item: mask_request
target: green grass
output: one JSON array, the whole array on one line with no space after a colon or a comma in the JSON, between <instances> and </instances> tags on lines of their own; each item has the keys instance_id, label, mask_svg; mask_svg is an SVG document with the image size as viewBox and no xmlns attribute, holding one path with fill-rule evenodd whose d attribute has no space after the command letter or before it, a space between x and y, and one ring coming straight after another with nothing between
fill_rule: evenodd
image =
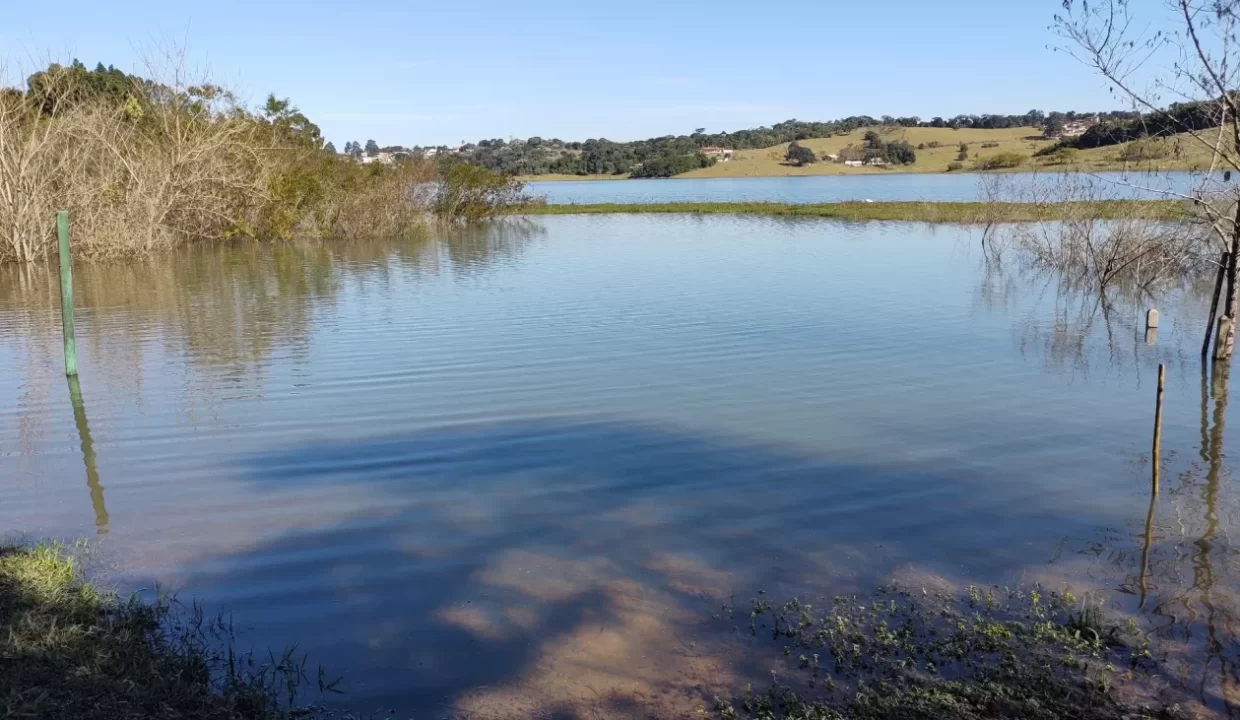
<instances>
[{"instance_id":1,"label":"green grass","mask_svg":"<svg viewBox=\"0 0 1240 720\"><path fill-rule=\"evenodd\" d=\"M769 638L794 667L781 669L768 689L757 693L751 688L738 698L715 700L714 715L718 720L746 717L764 720L976 720L1006 718L1026 720L1130 720L1180 717L1173 692L1162 694L1157 705L1135 705L1128 690L1157 683L1161 672L1136 625L1111 624L1093 599L1079 600L1067 592L1049 592L1037 586L1026 589L970 587L966 595L915 588L884 588L870 597L841 596L811 605L794 599L780 607L756 598L747 614L725 605L721 614L758 638Z\"/></svg>"},{"instance_id":2,"label":"green grass","mask_svg":"<svg viewBox=\"0 0 1240 720\"><path fill-rule=\"evenodd\" d=\"M163 597L149 603L102 592L82 579L72 554L59 546L0 547L0 710L6 718L60 718L79 720L132 720L152 718L180 718L186 720L276 720L308 716L305 710L292 711L298 690L310 681L305 674L305 658L293 650L261 657L235 651L230 627L221 619L207 620L197 608L186 609ZM332 690L319 669L319 689Z\"/></svg>"},{"instance_id":3,"label":"green grass","mask_svg":"<svg viewBox=\"0 0 1240 720\"><path fill-rule=\"evenodd\" d=\"M948 223L1028 222L1061 219L1065 217L1097 219L1136 218L1162 220L1182 219L1185 214L1183 205L1177 201L1144 201L1113 200L1109 201L1046 204L963 202L849 202L802 204L752 202L724 203L698 203L694 202L650 203L549 204L526 209L521 213L537 215L685 213L690 214L725 214L831 218L852 221L885 220Z\"/></svg>"}]
</instances>

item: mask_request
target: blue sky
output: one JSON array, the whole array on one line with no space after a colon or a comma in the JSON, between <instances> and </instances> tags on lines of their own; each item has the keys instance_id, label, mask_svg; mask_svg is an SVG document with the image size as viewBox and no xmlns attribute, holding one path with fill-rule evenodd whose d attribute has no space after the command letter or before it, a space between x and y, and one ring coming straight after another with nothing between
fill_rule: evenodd
<instances>
[{"instance_id":1,"label":"blue sky","mask_svg":"<svg viewBox=\"0 0 1240 720\"><path fill-rule=\"evenodd\" d=\"M690 0L570 1L416 0L217 0L207 3L160 0L60 0L51 19L48 6L22 0L3 0L0 54L26 68L49 55L139 70L142 53L161 44L185 44L194 62L256 102L270 92L289 97L336 143L373 138L385 144L451 144L491 137L606 138L624 140L691 132L695 127L730 131L789 119L820 120L856 114L932 116L990 112L1021 113L1032 108L1085 110L1124 107L1109 95L1102 81L1070 57L1046 49L1055 39L1047 28L1061 0L872 0L868 2L825 0Z\"/></svg>"}]
</instances>

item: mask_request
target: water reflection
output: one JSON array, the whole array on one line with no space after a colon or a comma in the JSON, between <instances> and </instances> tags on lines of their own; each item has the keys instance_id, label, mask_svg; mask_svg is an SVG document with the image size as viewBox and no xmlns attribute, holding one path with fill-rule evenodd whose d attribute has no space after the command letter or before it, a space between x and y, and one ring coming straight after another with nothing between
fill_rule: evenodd
<instances>
[{"instance_id":1,"label":"water reflection","mask_svg":"<svg viewBox=\"0 0 1240 720\"><path fill-rule=\"evenodd\" d=\"M104 496L104 489L99 479L93 442L87 418L78 376L68 376L69 397L72 405L75 423L80 440L81 450L86 477L86 481L95 518L96 533L100 535L107 534L109 521Z\"/></svg>"},{"instance_id":2,"label":"water reflection","mask_svg":"<svg viewBox=\"0 0 1240 720\"><path fill-rule=\"evenodd\" d=\"M1187 350L1193 333L1201 330L1179 322L1171 327L1162 327L1164 346L1159 346L1160 328L1144 328L1144 311L1151 306L1182 308L1206 307L1211 286L1199 278L1187 278L1154 294L1148 289L1125 283L1112 284L1103 292L1054 272L1019 266L986 256L983 260L976 299L988 312L1012 312L1014 335L1020 352L1041 356L1047 371L1074 373L1086 377L1099 366L1106 373L1140 373L1143 358L1149 355L1179 365L1197 364ZM1053 322L1045 322L1047 313L1052 313Z\"/></svg>"},{"instance_id":3,"label":"water reflection","mask_svg":"<svg viewBox=\"0 0 1240 720\"><path fill-rule=\"evenodd\" d=\"M196 367L234 378L262 368L276 352L304 358L319 315L345 292L388 286L394 273L409 271L414 277L472 276L515 261L528 243L546 231L539 225L520 218L487 226L448 227L397 240L372 239L332 243L312 241L271 245L245 242L192 248L135 263L85 265L75 273L79 305L87 310L79 332L91 355L108 357L108 366L125 370L108 379L142 386L146 355L154 346L174 345ZM24 348L32 365L43 364L51 337L52 311L59 311L50 267L0 265L0 313L7 322L0 323L0 341ZM117 332L130 333L126 342L116 343Z\"/></svg>"}]
</instances>

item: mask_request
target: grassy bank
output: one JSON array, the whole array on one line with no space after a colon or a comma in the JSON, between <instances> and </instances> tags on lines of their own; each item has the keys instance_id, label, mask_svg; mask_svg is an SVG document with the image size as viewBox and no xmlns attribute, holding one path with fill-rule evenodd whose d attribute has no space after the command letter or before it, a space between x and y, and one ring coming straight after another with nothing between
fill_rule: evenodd
<instances>
[{"instance_id":1,"label":"grassy bank","mask_svg":"<svg viewBox=\"0 0 1240 720\"><path fill-rule=\"evenodd\" d=\"M0 704L6 717L123 720L143 718L179 718L191 720L281 720L294 716L290 709L297 687L307 680L301 661L291 653L258 658L232 650L230 631L224 623L205 620L197 610L181 611L172 602L124 600L103 592L82 580L72 558L59 548L45 546L26 548L0 546Z\"/></svg>"},{"instance_id":2,"label":"grassy bank","mask_svg":"<svg viewBox=\"0 0 1240 720\"><path fill-rule=\"evenodd\" d=\"M1173 220L1184 218L1184 206L1176 201L1106 200L1108 201L1054 203L1050 204L962 202L850 202L799 204L758 202L712 203L681 202L675 203L617 203L542 205L523 211L538 215L683 213L688 214L727 214L829 218L852 221L885 220L948 223L1030 222L1070 218L1079 219L1117 219L1121 218Z\"/></svg>"}]
</instances>

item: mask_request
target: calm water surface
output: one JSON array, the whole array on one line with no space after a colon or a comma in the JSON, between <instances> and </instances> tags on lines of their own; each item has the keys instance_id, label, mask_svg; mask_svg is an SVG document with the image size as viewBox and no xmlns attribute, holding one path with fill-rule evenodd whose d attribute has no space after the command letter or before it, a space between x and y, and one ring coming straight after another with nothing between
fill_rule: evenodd
<instances>
[{"instance_id":1,"label":"calm water surface","mask_svg":"<svg viewBox=\"0 0 1240 720\"><path fill-rule=\"evenodd\" d=\"M979 200L981 180L990 176L964 173L908 174L893 173L839 176L609 180L530 182L527 188L531 194L544 197L552 204L691 202L776 202L799 203L835 202L857 200L955 202ZM1193 177L1184 172L1158 174L1106 172L1093 175L1105 192L1139 197L1156 195L1123 186L1134 184L1151 190L1185 192L1193 187ZM1008 191L1017 192L1033 183L1046 182L1053 174L1009 174L1000 177L1009 184Z\"/></svg>"},{"instance_id":2,"label":"calm water surface","mask_svg":"<svg viewBox=\"0 0 1240 720\"><path fill-rule=\"evenodd\" d=\"M681 712L767 672L775 661L709 618L728 598L865 591L894 575L918 582L1053 582L1100 589L1112 609L1218 659L1186 669L1206 703L1223 703L1235 653L1234 485L1224 449L1238 442L1226 424L1227 378L1203 382L1197 357L1205 302L1187 291L1161 299L1161 336L1147 345L1138 306L1119 299L1108 308L1033 273L985 267L976 234L959 228L720 217L562 216L399 243L213 248L134 265L81 267L77 272L82 403L75 407L61 369L58 309L50 268L0 269L0 529L34 536L95 537L119 585L165 583L232 615L257 647L296 642L346 678L342 706L428 715L526 716L536 712ZM1147 531L1151 415L1157 364L1168 365L1163 493Z\"/></svg>"}]
</instances>

